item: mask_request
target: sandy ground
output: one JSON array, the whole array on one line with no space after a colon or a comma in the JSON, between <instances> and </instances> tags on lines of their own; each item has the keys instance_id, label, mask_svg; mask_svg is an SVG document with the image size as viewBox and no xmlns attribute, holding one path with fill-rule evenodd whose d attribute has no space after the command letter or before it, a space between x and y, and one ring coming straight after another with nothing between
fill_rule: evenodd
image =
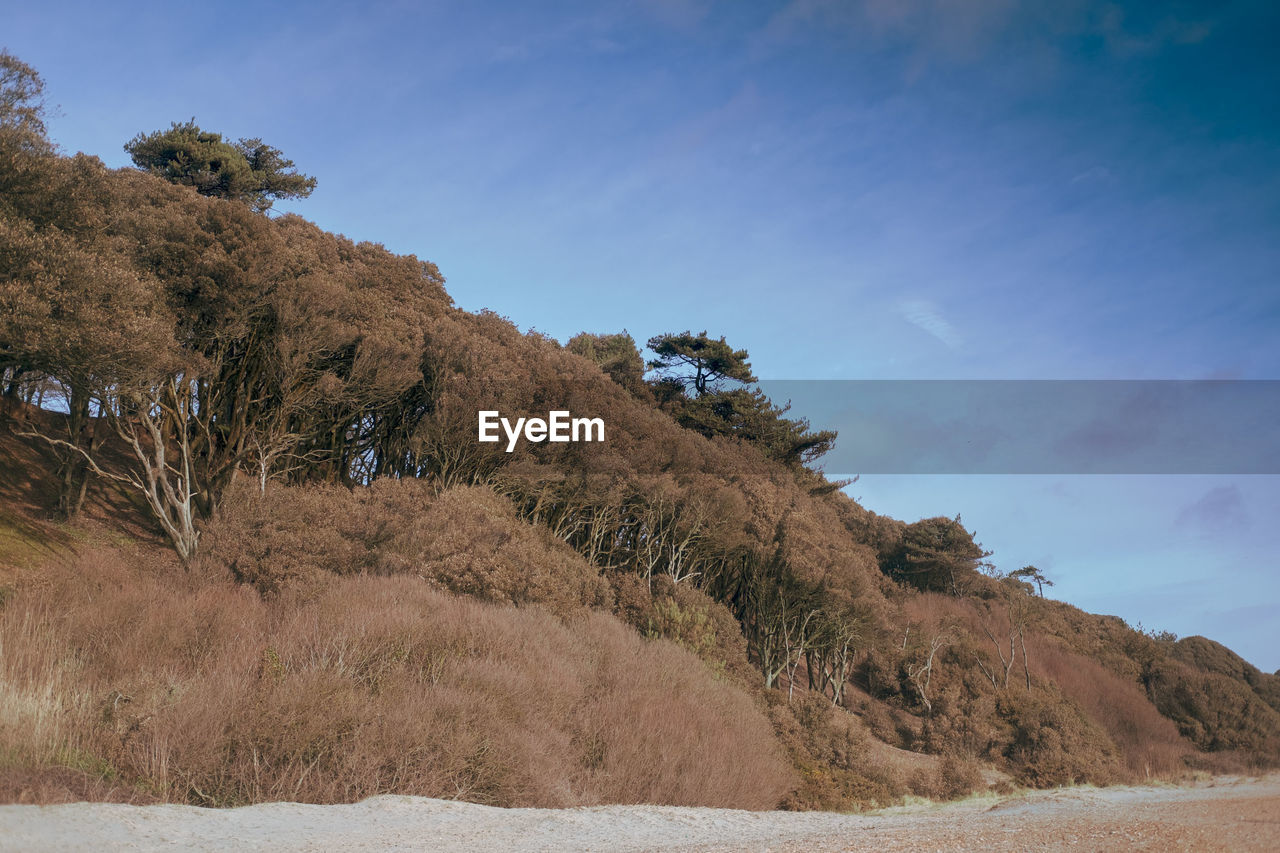
<instances>
[{"instance_id":1,"label":"sandy ground","mask_svg":"<svg viewBox=\"0 0 1280 853\"><path fill-rule=\"evenodd\" d=\"M562 810L504 809L422 798L385 796L350 805L317 806L278 802L225 811L172 805L143 807L111 804L0 807L0 850L234 850L629 851L783 851L914 850L1280 850L1280 775L1260 779L1219 779L1187 787L1132 787L1066 789L937 805L905 806L865 815L741 811L674 807L622 806Z\"/></svg>"}]
</instances>

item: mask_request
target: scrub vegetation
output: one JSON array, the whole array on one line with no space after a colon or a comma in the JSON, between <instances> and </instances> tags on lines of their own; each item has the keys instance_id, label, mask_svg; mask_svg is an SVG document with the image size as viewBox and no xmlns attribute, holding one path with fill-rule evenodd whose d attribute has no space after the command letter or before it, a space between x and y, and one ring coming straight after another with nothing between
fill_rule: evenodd
<instances>
[{"instance_id":1,"label":"scrub vegetation","mask_svg":"<svg viewBox=\"0 0 1280 853\"><path fill-rule=\"evenodd\" d=\"M958 516L905 523L864 509L815 467L834 440L755 390L748 353L702 331L654 335L649 365L628 333L580 334L564 345L491 313L455 309L434 264L326 232L296 215L267 216L270 198L305 197L315 183L259 139L230 144L188 122L128 143L141 168L112 170L90 155L63 156L44 135L39 75L6 53L0 59L0 800L48 802L83 798L227 805L274 800L338 803L391 792L533 807L618 803L845 809L888 804L909 794L952 799L991 786L1097 784L1274 766L1280 756L1280 682L1209 640L1152 634L1044 597L1049 581L1034 566L1001 573ZM479 443L478 411L522 414L566 410L607 424L603 443Z\"/></svg>"}]
</instances>

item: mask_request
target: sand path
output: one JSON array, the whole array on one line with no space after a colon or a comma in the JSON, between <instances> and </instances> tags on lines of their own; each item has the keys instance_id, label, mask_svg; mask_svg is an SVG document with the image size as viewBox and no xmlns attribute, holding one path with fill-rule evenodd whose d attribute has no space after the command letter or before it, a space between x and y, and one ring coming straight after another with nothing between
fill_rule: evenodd
<instances>
[{"instance_id":1,"label":"sand path","mask_svg":"<svg viewBox=\"0 0 1280 853\"><path fill-rule=\"evenodd\" d=\"M511 851L809 851L881 850L1280 850L1280 775L1258 779L1218 779L1186 787L1131 787L1064 789L939 805L905 806L865 815L739 811L696 808L621 806L558 810L497 808L417 797L381 796L355 804L324 806L276 803L226 810L170 805L145 807L96 803L0 807L0 850L266 850L311 851L354 850Z\"/></svg>"}]
</instances>

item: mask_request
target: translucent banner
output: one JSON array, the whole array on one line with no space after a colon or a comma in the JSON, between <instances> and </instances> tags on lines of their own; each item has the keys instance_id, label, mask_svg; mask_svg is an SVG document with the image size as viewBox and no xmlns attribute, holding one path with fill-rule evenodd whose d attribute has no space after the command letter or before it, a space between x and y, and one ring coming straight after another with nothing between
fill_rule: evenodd
<instances>
[{"instance_id":1,"label":"translucent banner","mask_svg":"<svg viewBox=\"0 0 1280 853\"><path fill-rule=\"evenodd\" d=\"M820 463L831 474L1280 474L1280 380L766 380L759 386L778 405L791 401L790 417L806 416L815 429L838 429L836 447Z\"/></svg>"}]
</instances>

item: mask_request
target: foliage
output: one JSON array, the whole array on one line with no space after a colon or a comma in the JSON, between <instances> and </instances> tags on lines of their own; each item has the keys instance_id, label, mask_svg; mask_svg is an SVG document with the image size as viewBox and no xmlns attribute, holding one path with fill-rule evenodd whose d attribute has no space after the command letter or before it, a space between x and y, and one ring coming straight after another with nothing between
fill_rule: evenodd
<instances>
[{"instance_id":1,"label":"foliage","mask_svg":"<svg viewBox=\"0 0 1280 853\"><path fill-rule=\"evenodd\" d=\"M522 610L451 596L414 577L333 577L320 588L263 602L250 588L212 576L155 573L129 566L123 556L99 551L22 593L0 610L0 782L9 768L40 779L47 767L55 777L68 766L149 799L220 807L267 801L349 802L384 793L456 798L496 805L557 807L626 802L771 808L792 783L764 715L739 688L713 677L688 653L664 641L646 642L609 615L584 613L569 626L536 609Z\"/></svg>"},{"instance_id":2,"label":"foliage","mask_svg":"<svg viewBox=\"0 0 1280 853\"><path fill-rule=\"evenodd\" d=\"M617 598L615 613L625 622L633 626L644 636L669 640L698 656L716 673L746 685L756 685L755 673L748 659L746 644L739 624L727 607L689 585L673 583L668 577L658 577L651 591L638 575L620 575L614 581Z\"/></svg>"},{"instance_id":3,"label":"foliage","mask_svg":"<svg viewBox=\"0 0 1280 853\"><path fill-rule=\"evenodd\" d=\"M752 373L746 350L734 350L722 337L717 340L710 339L705 330L696 335L688 331L654 336L648 340L648 348L658 356L649 363L649 367L680 382L687 388L692 388L696 396L700 397L713 390L716 383L724 379L745 383L757 381Z\"/></svg>"},{"instance_id":4,"label":"foliage","mask_svg":"<svg viewBox=\"0 0 1280 853\"><path fill-rule=\"evenodd\" d=\"M1265 702L1273 709L1280 711L1280 676L1262 672L1224 646L1205 637L1193 636L1177 640L1171 651L1173 657L1196 668L1226 676L1234 680L1244 682Z\"/></svg>"},{"instance_id":5,"label":"foliage","mask_svg":"<svg viewBox=\"0 0 1280 853\"><path fill-rule=\"evenodd\" d=\"M0 127L22 131L33 137L45 137L45 128L43 117L43 97L44 83L36 70L5 50L0 52Z\"/></svg>"},{"instance_id":6,"label":"foliage","mask_svg":"<svg viewBox=\"0 0 1280 853\"><path fill-rule=\"evenodd\" d=\"M383 480L366 489L327 486L306 488L273 486L263 495L243 483L210 531L206 561L270 595L325 585L333 575L408 575L426 580L434 587L498 603L520 606L539 605L563 617L588 607L606 607L612 602L607 583L570 548L553 540L546 531L521 521L510 503L486 488L457 486L438 495L421 482Z\"/></svg>"},{"instance_id":7,"label":"foliage","mask_svg":"<svg viewBox=\"0 0 1280 853\"><path fill-rule=\"evenodd\" d=\"M1028 565L1020 569L1010 572L1006 577L1025 583L1034 583L1038 594L1043 598L1043 590L1044 586L1054 587L1054 582L1048 578L1035 566Z\"/></svg>"},{"instance_id":8,"label":"foliage","mask_svg":"<svg viewBox=\"0 0 1280 853\"><path fill-rule=\"evenodd\" d=\"M799 772L799 784L785 797L782 806L789 809L821 809L845 811L885 805L901 797L907 790L906 775L901 769L875 760L871 739L855 718L834 708L815 694L791 703L772 701L769 710L777 734Z\"/></svg>"},{"instance_id":9,"label":"foliage","mask_svg":"<svg viewBox=\"0 0 1280 853\"><path fill-rule=\"evenodd\" d=\"M634 393L641 393L645 387L644 382L645 363L631 335L625 331L617 334L594 334L583 332L570 339L565 346L568 351L594 362L617 384Z\"/></svg>"},{"instance_id":10,"label":"foliage","mask_svg":"<svg viewBox=\"0 0 1280 853\"><path fill-rule=\"evenodd\" d=\"M734 389L709 392L682 402L677 411L677 421L683 426L709 437L721 436L747 442L758 448L766 457L790 466L798 467L812 463L831 449L837 436L833 430L811 431L807 419L789 419L784 417L791 405L777 407L758 389Z\"/></svg>"},{"instance_id":11,"label":"foliage","mask_svg":"<svg viewBox=\"0 0 1280 853\"><path fill-rule=\"evenodd\" d=\"M316 186L316 179L297 172L292 161L285 158L281 152L256 138L227 142L220 134L201 130L193 119L183 123L174 122L168 130L138 135L123 147L137 167L177 184L192 187L202 195L246 202L259 213L268 210L276 199L303 198L309 196Z\"/></svg>"},{"instance_id":12,"label":"foliage","mask_svg":"<svg viewBox=\"0 0 1280 853\"><path fill-rule=\"evenodd\" d=\"M1152 661L1144 674L1144 682L1153 704L1177 725L1181 733L1199 748L1209 752L1238 751L1255 756L1275 755L1280 749L1280 713L1260 699L1247 684L1218 673L1195 669L1179 661L1165 658Z\"/></svg>"},{"instance_id":13,"label":"foliage","mask_svg":"<svg viewBox=\"0 0 1280 853\"><path fill-rule=\"evenodd\" d=\"M1038 689L1034 691L1007 691L997 699L996 714L1008 726L999 748L1017 777L1026 784L1040 788L1088 782L1107 784L1120 780L1123 776L1115 747L1101 730L1070 701L1052 691Z\"/></svg>"},{"instance_id":14,"label":"foliage","mask_svg":"<svg viewBox=\"0 0 1280 853\"><path fill-rule=\"evenodd\" d=\"M943 591L958 595L966 589L990 554L973 540L973 534L965 530L958 515L955 519L940 517L925 519L906 526L901 541L885 562L890 575L922 590Z\"/></svg>"},{"instance_id":15,"label":"foliage","mask_svg":"<svg viewBox=\"0 0 1280 853\"><path fill-rule=\"evenodd\" d=\"M42 164L54 154L54 147L47 138L44 120L44 82L36 70L8 52L0 49L0 213L8 211L16 202L20 204L37 192L42 178Z\"/></svg>"}]
</instances>

